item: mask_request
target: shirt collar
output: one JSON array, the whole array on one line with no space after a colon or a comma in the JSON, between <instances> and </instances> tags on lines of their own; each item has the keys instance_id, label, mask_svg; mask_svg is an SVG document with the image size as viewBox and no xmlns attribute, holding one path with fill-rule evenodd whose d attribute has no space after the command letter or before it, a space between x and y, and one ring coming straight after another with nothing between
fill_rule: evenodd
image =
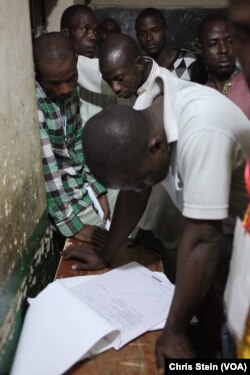
<instances>
[{"instance_id":1,"label":"shirt collar","mask_svg":"<svg viewBox=\"0 0 250 375\"><path fill-rule=\"evenodd\" d=\"M143 57L144 61L146 62L150 62L152 63L152 67L148 77L147 79L139 89L137 90L137 94L138 96L147 91L153 82L154 80L154 78L157 73L159 67L158 65L152 58L148 57Z\"/></svg>"},{"instance_id":2,"label":"shirt collar","mask_svg":"<svg viewBox=\"0 0 250 375\"><path fill-rule=\"evenodd\" d=\"M168 143L174 142L178 140L178 127L177 120L175 112L175 102L177 97L178 91L178 87L181 80L177 78L165 68L159 67L157 63L153 61L152 69L146 82L142 85L138 91L138 97L134 105L134 109L141 110L146 108L151 105L155 97L160 94L164 94L164 106L163 110L164 122L164 126L167 138Z\"/></svg>"}]
</instances>

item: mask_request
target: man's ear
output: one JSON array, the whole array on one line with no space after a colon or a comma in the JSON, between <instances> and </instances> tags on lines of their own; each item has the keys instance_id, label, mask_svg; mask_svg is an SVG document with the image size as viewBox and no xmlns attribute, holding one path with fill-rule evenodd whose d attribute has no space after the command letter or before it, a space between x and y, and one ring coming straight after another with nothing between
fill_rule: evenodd
<instances>
[{"instance_id":1,"label":"man's ear","mask_svg":"<svg viewBox=\"0 0 250 375\"><path fill-rule=\"evenodd\" d=\"M149 140L148 148L150 152L154 155L159 153L163 153L167 151L168 149L166 142L163 138L159 136L155 136Z\"/></svg>"},{"instance_id":2,"label":"man's ear","mask_svg":"<svg viewBox=\"0 0 250 375\"><path fill-rule=\"evenodd\" d=\"M145 64L144 60L142 56L138 56L135 61L135 63L137 67L138 71L142 72L144 70Z\"/></svg>"},{"instance_id":3,"label":"man's ear","mask_svg":"<svg viewBox=\"0 0 250 375\"><path fill-rule=\"evenodd\" d=\"M65 35L69 37L69 29L67 28L62 28L60 32Z\"/></svg>"}]
</instances>

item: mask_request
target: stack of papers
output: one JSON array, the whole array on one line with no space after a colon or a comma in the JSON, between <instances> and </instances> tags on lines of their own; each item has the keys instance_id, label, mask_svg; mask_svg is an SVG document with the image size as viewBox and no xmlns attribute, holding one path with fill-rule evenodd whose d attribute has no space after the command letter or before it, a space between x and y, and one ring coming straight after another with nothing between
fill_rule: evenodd
<instances>
[{"instance_id":1,"label":"stack of papers","mask_svg":"<svg viewBox=\"0 0 250 375\"><path fill-rule=\"evenodd\" d=\"M84 276L58 280L50 284L34 299L29 300L30 306L27 312L11 372L12 375L58 375L63 373L80 360L100 353L112 347L118 350L130 341L147 331L155 329L163 328L167 316L174 292L174 287L164 274L151 271L135 262L123 266L101 275L91 276Z\"/></svg>"}]
</instances>

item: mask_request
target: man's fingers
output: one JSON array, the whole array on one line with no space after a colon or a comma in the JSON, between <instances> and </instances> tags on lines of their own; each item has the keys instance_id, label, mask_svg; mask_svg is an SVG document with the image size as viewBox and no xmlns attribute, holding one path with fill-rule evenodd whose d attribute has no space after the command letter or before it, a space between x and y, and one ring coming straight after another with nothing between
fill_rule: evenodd
<instances>
[{"instance_id":1,"label":"man's fingers","mask_svg":"<svg viewBox=\"0 0 250 375\"><path fill-rule=\"evenodd\" d=\"M104 228L100 227L98 227L96 231L94 233L96 234L103 235L107 236L108 235L108 231Z\"/></svg>"},{"instance_id":2,"label":"man's fingers","mask_svg":"<svg viewBox=\"0 0 250 375\"><path fill-rule=\"evenodd\" d=\"M70 249L66 250L62 252L61 253L62 258L65 259L70 259L72 256L72 251L73 250Z\"/></svg>"},{"instance_id":3,"label":"man's fingers","mask_svg":"<svg viewBox=\"0 0 250 375\"><path fill-rule=\"evenodd\" d=\"M76 248L71 248L67 249L62 252L61 251L61 255L64 259L68 259L75 258L81 260L82 260L83 256L90 251L92 251L92 249L91 248L81 247L74 247Z\"/></svg>"},{"instance_id":4,"label":"man's fingers","mask_svg":"<svg viewBox=\"0 0 250 375\"><path fill-rule=\"evenodd\" d=\"M105 268L105 265L100 263L101 264L95 264L88 262L90 263L78 263L71 266L73 267L71 267L73 271L86 271L97 270Z\"/></svg>"},{"instance_id":5,"label":"man's fingers","mask_svg":"<svg viewBox=\"0 0 250 375\"><path fill-rule=\"evenodd\" d=\"M155 355L156 357L156 363L158 371L158 374L160 375L164 375L165 371L165 357L161 349L157 348L156 349Z\"/></svg>"},{"instance_id":6,"label":"man's fingers","mask_svg":"<svg viewBox=\"0 0 250 375\"><path fill-rule=\"evenodd\" d=\"M77 264L72 265L72 267L71 267L73 271L88 271L92 269L93 269L93 268L92 264L88 263L81 263Z\"/></svg>"}]
</instances>

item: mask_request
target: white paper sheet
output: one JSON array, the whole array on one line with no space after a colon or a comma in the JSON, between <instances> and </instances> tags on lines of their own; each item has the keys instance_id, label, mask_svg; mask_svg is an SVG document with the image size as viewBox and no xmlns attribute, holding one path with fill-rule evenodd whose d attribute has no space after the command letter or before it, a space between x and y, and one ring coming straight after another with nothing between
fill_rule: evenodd
<instances>
[{"instance_id":1,"label":"white paper sheet","mask_svg":"<svg viewBox=\"0 0 250 375\"><path fill-rule=\"evenodd\" d=\"M88 275L84 276L78 276L65 278L59 279L55 282L59 282L66 286L66 287L70 289L73 287L83 283L84 282L88 281L94 278L97 278L101 275ZM166 275L162 272L160 272L154 271L153 274L164 281L167 279L167 282L170 283L169 296L170 299L172 295L172 291L174 287L169 281L166 277ZM166 320L164 316L164 320L158 323L149 329L149 331L151 331L160 330L164 328Z\"/></svg>"},{"instance_id":2,"label":"white paper sheet","mask_svg":"<svg viewBox=\"0 0 250 375\"><path fill-rule=\"evenodd\" d=\"M101 338L115 330L110 325L86 305L82 304L72 293L59 282L55 282L50 285L34 299L26 315L24 324L19 342L17 351L11 373L17 375L51 375L62 374L82 357Z\"/></svg>"},{"instance_id":3,"label":"white paper sheet","mask_svg":"<svg viewBox=\"0 0 250 375\"><path fill-rule=\"evenodd\" d=\"M112 326L120 331L121 335L117 337L114 347L118 349L140 334L147 331L154 325L163 321L167 316L174 290L174 286L169 282L167 278L163 279L155 275L149 270L133 262L126 266L115 269L111 272L102 275L85 283L83 288L81 284L71 289L73 293L97 312L110 322Z\"/></svg>"},{"instance_id":4,"label":"white paper sheet","mask_svg":"<svg viewBox=\"0 0 250 375\"><path fill-rule=\"evenodd\" d=\"M162 281L160 276L156 279L154 274L135 262L122 269L117 269L102 275L94 276L86 282L87 276L57 280L44 289L36 298L31 300L31 304L26 315L15 358L11 371L11 375L58 375L63 373L81 359L101 352L115 345L117 348L144 332L156 324L165 320L172 297L174 287L167 281ZM119 323L115 327L102 316L100 312L104 310L110 314L110 308L96 304L96 311L73 294L78 288L87 290L86 295L88 299L92 294L94 301L97 297L95 289L100 289L100 285L110 290L112 306L119 306L137 318L130 323L131 330L127 327L125 318L121 324L122 336L117 341ZM145 302L145 296L149 297L150 303L156 307L154 312ZM117 305L113 294L118 291L121 297ZM155 284L159 287L155 296L150 287ZM126 284L119 289L118 277ZM143 279L144 287L137 288ZM161 300L169 300L167 304L163 305ZM138 325L134 324L136 320L141 319ZM130 300L134 301L132 307ZM128 288L132 288L129 293Z\"/></svg>"}]
</instances>

